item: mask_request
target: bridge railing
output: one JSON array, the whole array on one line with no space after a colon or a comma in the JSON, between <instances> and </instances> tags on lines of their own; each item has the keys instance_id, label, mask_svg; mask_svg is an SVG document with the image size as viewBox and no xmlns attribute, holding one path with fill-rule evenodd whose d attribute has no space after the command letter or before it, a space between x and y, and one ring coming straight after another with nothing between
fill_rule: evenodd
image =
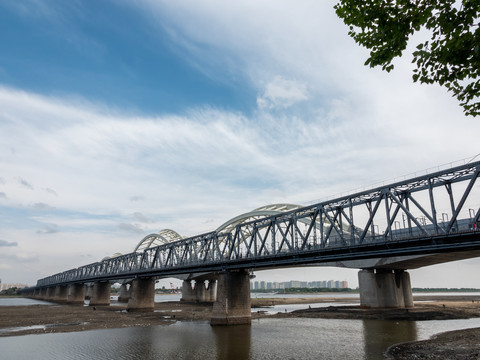
<instances>
[{"instance_id":1,"label":"bridge railing","mask_svg":"<svg viewBox=\"0 0 480 360\"><path fill-rule=\"evenodd\" d=\"M273 259L290 254L313 251L318 252L333 248L359 246L372 243L381 243L426 237L445 236L460 232L476 232L480 214L480 188L476 182L480 172L480 161L351 195L237 225L234 231L226 233L211 232L117 257L73 269L38 280L37 286L92 281L99 279L129 277L155 273L161 276L161 272L174 269L179 273L190 273L194 267L200 270L213 264L223 264L269 257Z\"/></svg>"}]
</instances>

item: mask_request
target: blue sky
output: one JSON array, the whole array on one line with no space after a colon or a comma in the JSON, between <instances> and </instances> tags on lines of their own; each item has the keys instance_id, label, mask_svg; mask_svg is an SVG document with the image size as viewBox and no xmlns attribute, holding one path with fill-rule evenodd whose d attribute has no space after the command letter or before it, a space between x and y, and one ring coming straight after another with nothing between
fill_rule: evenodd
<instances>
[{"instance_id":1,"label":"blue sky","mask_svg":"<svg viewBox=\"0 0 480 360\"><path fill-rule=\"evenodd\" d=\"M145 235L170 227L185 236L211 231L234 216L267 204L280 203L308 204L332 195L435 166L474 156L479 152L475 134L480 133L479 119L466 118L453 98L442 88L411 83L411 56L407 51L391 74L363 66L368 53L347 36L348 28L334 15L333 2L301 1L235 1L38 1L0 2L0 278L5 282L24 282L32 284L39 278L103 258L116 252L129 253ZM478 265L477 259L412 271L413 286L480 286L480 280L469 276ZM356 270L327 268L308 272L292 270L256 274L258 280L330 280L345 280L356 286Z\"/></svg>"},{"instance_id":2,"label":"blue sky","mask_svg":"<svg viewBox=\"0 0 480 360\"><path fill-rule=\"evenodd\" d=\"M156 26L155 21L142 11L126 3L105 1L93 2L26 1L22 2L6 2L1 5L0 24L2 46L0 53L2 60L2 69L0 76L2 83L37 92L57 95L74 94L83 95L114 106L122 99L123 105L147 113L179 112L189 107L207 104L235 109L240 108L244 109L255 105L255 97L248 93L235 77L221 71L214 78L194 67L187 53L177 46L162 25Z\"/></svg>"}]
</instances>

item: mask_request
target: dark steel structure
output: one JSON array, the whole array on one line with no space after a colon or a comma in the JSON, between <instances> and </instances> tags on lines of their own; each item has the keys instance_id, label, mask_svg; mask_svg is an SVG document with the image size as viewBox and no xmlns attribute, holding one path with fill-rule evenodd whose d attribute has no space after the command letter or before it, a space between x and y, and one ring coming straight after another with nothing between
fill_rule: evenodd
<instances>
[{"instance_id":1,"label":"dark steel structure","mask_svg":"<svg viewBox=\"0 0 480 360\"><path fill-rule=\"evenodd\" d=\"M38 280L37 287L46 287L79 283L147 277L168 277L183 274L216 272L238 269L260 269L318 264L326 262L450 252L463 252L480 250L480 233L478 229L480 213L480 185L477 180L480 173L480 162L474 162L398 182L286 212L237 225L231 232L212 232L183 239L76 268Z\"/></svg>"}]
</instances>

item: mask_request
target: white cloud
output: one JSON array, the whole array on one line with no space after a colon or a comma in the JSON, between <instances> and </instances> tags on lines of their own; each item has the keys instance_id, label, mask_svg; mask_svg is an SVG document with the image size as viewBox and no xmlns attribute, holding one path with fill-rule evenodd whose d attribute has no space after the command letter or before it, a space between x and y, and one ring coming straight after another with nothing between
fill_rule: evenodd
<instances>
[{"instance_id":1,"label":"white cloud","mask_svg":"<svg viewBox=\"0 0 480 360\"><path fill-rule=\"evenodd\" d=\"M276 76L273 80L266 85L264 93L256 99L259 108L262 109L288 108L297 102L308 99L308 92L305 85L293 80L287 80L280 76Z\"/></svg>"}]
</instances>

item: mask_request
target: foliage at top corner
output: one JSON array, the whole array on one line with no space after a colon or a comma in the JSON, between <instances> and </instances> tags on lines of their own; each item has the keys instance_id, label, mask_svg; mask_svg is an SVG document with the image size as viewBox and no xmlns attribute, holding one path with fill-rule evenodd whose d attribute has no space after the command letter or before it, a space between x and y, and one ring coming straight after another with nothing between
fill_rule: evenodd
<instances>
[{"instance_id":1,"label":"foliage at top corner","mask_svg":"<svg viewBox=\"0 0 480 360\"><path fill-rule=\"evenodd\" d=\"M479 22L480 0L340 0L334 7L337 15L349 26L349 35L359 44L370 50L370 55L365 64L371 67L380 66L389 73L394 67L391 60L401 56L407 45L410 36L419 31L428 32L430 39L417 45L413 55L413 61L416 65L413 76L413 81L428 84L437 83L447 88L458 100L466 115L475 116L480 115L480 27Z\"/></svg>"}]
</instances>

